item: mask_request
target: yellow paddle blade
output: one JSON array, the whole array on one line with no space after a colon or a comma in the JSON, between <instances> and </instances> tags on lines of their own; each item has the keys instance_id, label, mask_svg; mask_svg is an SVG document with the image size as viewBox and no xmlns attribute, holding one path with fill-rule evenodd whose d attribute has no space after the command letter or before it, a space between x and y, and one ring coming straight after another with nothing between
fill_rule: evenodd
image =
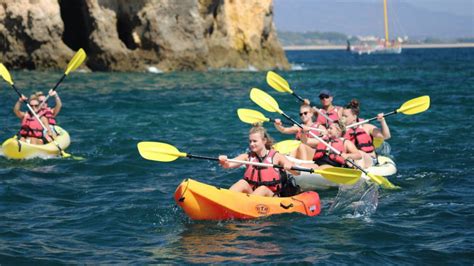
<instances>
[{"instance_id":1,"label":"yellow paddle blade","mask_svg":"<svg viewBox=\"0 0 474 266\"><path fill-rule=\"evenodd\" d=\"M271 71L270 70L267 74L266 78L267 82L271 87L280 92L289 93L293 93L293 92L290 88L289 84L286 80L276 73Z\"/></svg>"},{"instance_id":2,"label":"yellow paddle blade","mask_svg":"<svg viewBox=\"0 0 474 266\"><path fill-rule=\"evenodd\" d=\"M400 189L400 187L398 186L393 185L388 179L382 176L368 173L368 176L371 180L380 185L384 188L387 189Z\"/></svg>"},{"instance_id":3,"label":"yellow paddle blade","mask_svg":"<svg viewBox=\"0 0 474 266\"><path fill-rule=\"evenodd\" d=\"M6 67L1 63L0 64L0 74L5 81L11 85L13 85L13 82L10 74Z\"/></svg>"},{"instance_id":4,"label":"yellow paddle blade","mask_svg":"<svg viewBox=\"0 0 474 266\"><path fill-rule=\"evenodd\" d=\"M347 168L333 167L329 167L331 168L321 169L317 169L313 171L316 173L321 174L324 178L328 179L328 180L338 184L350 185L354 184L360 179L362 172L354 169Z\"/></svg>"},{"instance_id":5,"label":"yellow paddle blade","mask_svg":"<svg viewBox=\"0 0 474 266\"><path fill-rule=\"evenodd\" d=\"M84 61L86 58L86 54L82 48L80 48L73 57L69 63L65 72L65 76L69 74L69 72L73 71L79 67Z\"/></svg>"},{"instance_id":6,"label":"yellow paddle blade","mask_svg":"<svg viewBox=\"0 0 474 266\"><path fill-rule=\"evenodd\" d=\"M275 150L282 154L288 154L298 148L301 143L301 141L295 140L285 140L274 144L273 147Z\"/></svg>"},{"instance_id":7,"label":"yellow paddle blade","mask_svg":"<svg viewBox=\"0 0 474 266\"><path fill-rule=\"evenodd\" d=\"M265 117L262 113L254 110L242 108L241 108L237 110L237 112L239 119L243 122L251 124L267 122L271 121L270 120L270 119Z\"/></svg>"},{"instance_id":8,"label":"yellow paddle blade","mask_svg":"<svg viewBox=\"0 0 474 266\"><path fill-rule=\"evenodd\" d=\"M137 144L140 155L144 158L149 160L165 162L170 162L175 160L179 157L186 157L188 154L180 152L176 147L169 144L157 142L141 142Z\"/></svg>"},{"instance_id":9,"label":"yellow paddle blade","mask_svg":"<svg viewBox=\"0 0 474 266\"><path fill-rule=\"evenodd\" d=\"M373 140L373 144L375 148L377 148L381 146L383 144L384 140L384 139L379 137L375 137Z\"/></svg>"},{"instance_id":10,"label":"yellow paddle blade","mask_svg":"<svg viewBox=\"0 0 474 266\"><path fill-rule=\"evenodd\" d=\"M64 152L66 151L61 151L61 155L63 158L67 158L71 157L71 154Z\"/></svg>"},{"instance_id":11,"label":"yellow paddle blade","mask_svg":"<svg viewBox=\"0 0 474 266\"><path fill-rule=\"evenodd\" d=\"M402 113L406 115L411 115L426 111L430 106L430 97L426 95L416 98L415 98L406 102L398 109L397 110L398 113Z\"/></svg>"},{"instance_id":12,"label":"yellow paddle blade","mask_svg":"<svg viewBox=\"0 0 474 266\"><path fill-rule=\"evenodd\" d=\"M254 102L262 108L266 110L266 111L273 112L283 113L279 108L279 107L278 103L274 100L272 96L271 96L265 92L257 88L253 88L250 93L250 97L253 102Z\"/></svg>"}]
</instances>

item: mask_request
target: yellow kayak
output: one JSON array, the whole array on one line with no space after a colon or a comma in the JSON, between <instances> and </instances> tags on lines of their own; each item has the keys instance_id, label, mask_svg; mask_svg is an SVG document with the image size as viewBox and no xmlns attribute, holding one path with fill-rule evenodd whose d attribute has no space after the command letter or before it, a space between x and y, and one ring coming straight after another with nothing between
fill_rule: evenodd
<instances>
[{"instance_id":1,"label":"yellow kayak","mask_svg":"<svg viewBox=\"0 0 474 266\"><path fill-rule=\"evenodd\" d=\"M18 140L17 136L8 139L2 144L2 148L4 156L10 159L28 159L36 157L47 158L56 157L60 156L59 151L55 143L50 143L42 145L37 145L31 144ZM70 145L70 137L67 131L58 126L55 126L55 129L58 134L56 141L63 151Z\"/></svg>"},{"instance_id":2,"label":"yellow kayak","mask_svg":"<svg viewBox=\"0 0 474 266\"><path fill-rule=\"evenodd\" d=\"M216 220L239 219L253 219L277 214L288 213L299 213L308 216L317 216L321 210L321 206L319 196L316 192L311 191L302 193L291 197L265 197L236 192L202 183L191 179L185 179L178 187L175 192L174 198L177 203L192 220Z\"/></svg>"}]
</instances>

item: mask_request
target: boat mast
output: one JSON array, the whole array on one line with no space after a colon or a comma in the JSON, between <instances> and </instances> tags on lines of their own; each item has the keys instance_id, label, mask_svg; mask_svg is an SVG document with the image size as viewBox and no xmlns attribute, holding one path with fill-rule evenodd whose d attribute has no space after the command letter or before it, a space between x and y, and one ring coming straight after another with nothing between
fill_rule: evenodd
<instances>
[{"instance_id":1,"label":"boat mast","mask_svg":"<svg viewBox=\"0 0 474 266\"><path fill-rule=\"evenodd\" d=\"M386 1L388 0L384 0L384 20L385 36L385 41L386 47L389 43L388 30L388 24L387 7L387 3Z\"/></svg>"}]
</instances>

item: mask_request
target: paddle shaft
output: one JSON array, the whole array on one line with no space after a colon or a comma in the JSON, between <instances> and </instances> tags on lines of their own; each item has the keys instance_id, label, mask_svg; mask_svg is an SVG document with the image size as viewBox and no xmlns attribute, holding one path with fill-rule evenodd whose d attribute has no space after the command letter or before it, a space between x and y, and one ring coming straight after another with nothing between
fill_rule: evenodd
<instances>
[{"instance_id":1,"label":"paddle shaft","mask_svg":"<svg viewBox=\"0 0 474 266\"><path fill-rule=\"evenodd\" d=\"M272 164L263 163L246 161L231 159L227 159L228 162L232 162L237 163L249 165L264 167L271 167L280 169L284 169L283 166ZM204 156L188 154L185 156L189 158L203 159L215 161L219 161L219 159L217 158ZM309 168L297 167L292 167L291 170L303 171L313 173L314 169Z\"/></svg>"},{"instance_id":2,"label":"paddle shaft","mask_svg":"<svg viewBox=\"0 0 474 266\"><path fill-rule=\"evenodd\" d=\"M52 90L55 91L58 87L62 81L63 81L66 76L66 74L63 74L63 76L61 78L56 84L53 88ZM49 92L46 97L40 104L40 108L45 104L50 97L50 96Z\"/></svg>"},{"instance_id":3,"label":"paddle shaft","mask_svg":"<svg viewBox=\"0 0 474 266\"><path fill-rule=\"evenodd\" d=\"M346 128L350 128L358 126L372 121L377 119L377 117L373 117L373 118L368 119L355 123L352 124L346 127ZM391 115L397 114L398 112L399 111L395 110L394 111L387 113L383 115L384 118Z\"/></svg>"},{"instance_id":4,"label":"paddle shaft","mask_svg":"<svg viewBox=\"0 0 474 266\"><path fill-rule=\"evenodd\" d=\"M319 137L312 132L310 130L308 133L326 146L337 155L341 155L342 153L336 149ZM345 161L350 163L355 167L361 171L365 174L368 175L368 173L362 168L354 162L353 161L348 159L344 159ZM303 129L302 125L287 115L283 112L280 113L286 118L294 123L302 129Z\"/></svg>"}]
</instances>

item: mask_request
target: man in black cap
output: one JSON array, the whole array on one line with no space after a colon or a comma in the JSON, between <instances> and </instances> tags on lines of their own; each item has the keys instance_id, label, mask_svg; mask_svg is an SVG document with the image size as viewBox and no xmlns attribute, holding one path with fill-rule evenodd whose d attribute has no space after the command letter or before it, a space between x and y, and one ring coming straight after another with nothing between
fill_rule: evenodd
<instances>
[{"instance_id":1,"label":"man in black cap","mask_svg":"<svg viewBox=\"0 0 474 266\"><path fill-rule=\"evenodd\" d=\"M338 120L342 116L342 112L343 108L339 106L335 106L332 104L333 100L333 95L330 90L326 89L320 90L319 96L320 102L322 106L322 109L317 109L319 108L314 107L315 111L318 113L317 122L318 123L327 127L334 122ZM305 99L305 103L310 104L309 100Z\"/></svg>"}]
</instances>

